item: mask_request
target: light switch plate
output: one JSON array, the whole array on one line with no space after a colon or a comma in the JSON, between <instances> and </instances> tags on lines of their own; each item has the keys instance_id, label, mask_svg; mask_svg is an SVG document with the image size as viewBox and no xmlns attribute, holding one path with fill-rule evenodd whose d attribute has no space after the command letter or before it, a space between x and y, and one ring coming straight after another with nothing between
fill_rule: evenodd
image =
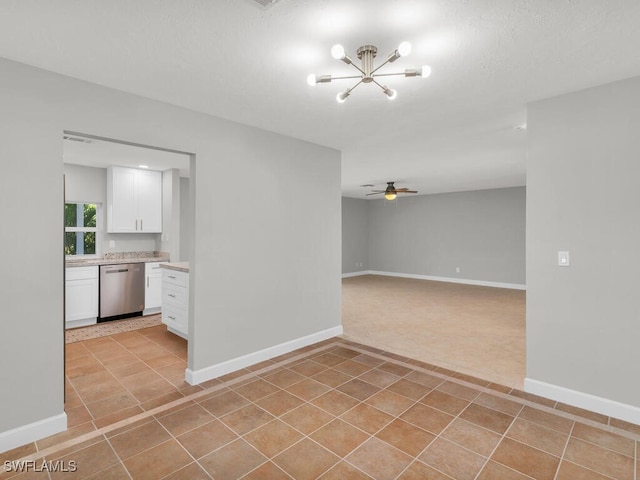
<instances>
[{"instance_id":1,"label":"light switch plate","mask_svg":"<svg viewBox=\"0 0 640 480\"><path fill-rule=\"evenodd\" d=\"M558 266L561 266L566 267L570 266L570 256L569 251L558 251Z\"/></svg>"}]
</instances>

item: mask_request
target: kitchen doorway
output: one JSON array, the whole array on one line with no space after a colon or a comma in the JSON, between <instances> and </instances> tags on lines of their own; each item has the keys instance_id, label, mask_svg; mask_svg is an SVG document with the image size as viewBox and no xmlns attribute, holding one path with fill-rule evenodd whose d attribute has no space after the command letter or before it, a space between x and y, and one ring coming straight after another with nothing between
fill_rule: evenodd
<instances>
[{"instance_id":1,"label":"kitchen doorway","mask_svg":"<svg viewBox=\"0 0 640 480\"><path fill-rule=\"evenodd\" d=\"M78 133L65 131L63 135L63 155L65 182L64 214L65 278L65 408L69 428L80 435L181 397L194 389L183 379L188 360L189 336L188 325L189 279L188 266L193 253L194 194L195 155L188 153ZM170 277L182 276L181 305L169 304L171 315L164 324L162 317L163 294L162 281L166 262L181 269ZM131 282L141 283L136 288L144 293L134 297ZM106 282L105 277L110 274L123 280ZM170 301L176 296L176 285L171 285ZM112 300L110 311L104 307L109 294ZM176 312L181 314L182 323L170 322L176 318ZM128 269L137 269L137 276L128 274ZM107 285L114 291L104 292Z\"/></svg>"}]
</instances>

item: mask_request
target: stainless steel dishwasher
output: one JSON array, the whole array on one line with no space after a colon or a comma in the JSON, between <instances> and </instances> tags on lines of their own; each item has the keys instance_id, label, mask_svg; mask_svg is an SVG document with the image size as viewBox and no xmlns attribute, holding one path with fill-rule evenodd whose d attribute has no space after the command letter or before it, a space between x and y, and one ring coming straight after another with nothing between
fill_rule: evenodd
<instances>
[{"instance_id":1,"label":"stainless steel dishwasher","mask_svg":"<svg viewBox=\"0 0 640 480\"><path fill-rule=\"evenodd\" d=\"M129 264L100 265L100 282L99 289L100 293L99 312L99 322L121 318L128 316L140 315L144 309L145 299L145 263L131 263Z\"/></svg>"}]
</instances>

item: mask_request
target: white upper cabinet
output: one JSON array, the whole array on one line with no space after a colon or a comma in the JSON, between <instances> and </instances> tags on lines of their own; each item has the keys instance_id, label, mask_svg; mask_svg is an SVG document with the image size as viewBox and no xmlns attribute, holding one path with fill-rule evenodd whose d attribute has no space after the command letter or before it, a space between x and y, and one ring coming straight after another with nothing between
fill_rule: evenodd
<instances>
[{"instance_id":1,"label":"white upper cabinet","mask_svg":"<svg viewBox=\"0 0 640 480\"><path fill-rule=\"evenodd\" d=\"M107 169L107 225L109 233L162 233L162 176L161 172L112 166Z\"/></svg>"}]
</instances>

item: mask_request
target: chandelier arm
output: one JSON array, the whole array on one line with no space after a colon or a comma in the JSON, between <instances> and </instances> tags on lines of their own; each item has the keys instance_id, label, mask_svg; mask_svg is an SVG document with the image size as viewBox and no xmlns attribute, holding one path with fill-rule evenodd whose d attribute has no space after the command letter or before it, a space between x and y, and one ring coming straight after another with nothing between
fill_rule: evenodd
<instances>
[{"instance_id":1,"label":"chandelier arm","mask_svg":"<svg viewBox=\"0 0 640 480\"><path fill-rule=\"evenodd\" d=\"M381 68L385 65L389 63L390 63L390 58L392 58L393 57L389 57L387 60L374 69L372 70L371 75L372 75Z\"/></svg>"},{"instance_id":2,"label":"chandelier arm","mask_svg":"<svg viewBox=\"0 0 640 480\"><path fill-rule=\"evenodd\" d=\"M360 75L354 75L352 76L345 76L337 77L331 76L331 80L333 81L334 80L353 79L360 79L363 77Z\"/></svg>"},{"instance_id":3,"label":"chandelier arm","mask_svg":"<svg viewBox=\"0 0 640 480\"><path fill-rule=\"evenodd\" d=\"M390 76L401 76L399 75L405 76L405 72L398 72L396 73L390 73L376 74L375 77Z\"/></svg>"},{"instance_id":4,"label":"chandelier arm","mask_svg":"<svg viewBox=\"0 0 640 480\"><path fill-rule=\"evenodd\" d=\"M360 71L362 75L366 76L366 74L364 70L354 63L351 63L351 65L359 71Z\"/></svg>"},{"instance_id":5,"label":"chandelier arm","mask_svg":"<svg viewBox=\"0 0 640 480\"><path fill-rule=\"evenodd\" d=\"M378 86L384 91L385 91L385 87L379 83L374 79L372 79L373 84L374 83Z\"/></svg>"},{"instance_id":6,"label":"chandelier arm","mask_svg":"<svg viewBox=\"0 0 640 480\"><path fill-rule=\"evenodd\" d=\"M354 86L348 89L347 91L349 94L358 86L359 86L362 82L363 84L362 79L361 80L357 82Z\"/></svg>"}]
</instances>

